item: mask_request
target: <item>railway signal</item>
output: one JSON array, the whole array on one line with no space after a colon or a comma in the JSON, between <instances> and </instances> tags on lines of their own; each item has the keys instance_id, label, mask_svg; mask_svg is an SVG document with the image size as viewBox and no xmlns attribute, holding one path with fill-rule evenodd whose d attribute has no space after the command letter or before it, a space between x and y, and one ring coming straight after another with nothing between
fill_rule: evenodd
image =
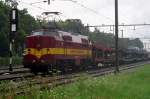
<instances>
[{"instance_id":1,"label":"railway signal","mask_svg":"<svg viewBox=\"0 0 150 99\"><path fill-rule=\"evenodd\" d=\"M15 35L18 29L18 12L17 7L18 3L15 1L11 1L12 5L12 8L10 12L10 27L9 40L10 43L9 46L10 57L9 62L9 71L13 71L12 66L12 55L13 57L12 52L12 48L15 37Z\"/></svg>"},{"instance_id":2,"label":"railway signal","mask_svg":"<svg viewBox=\"0 0 150 99\"><path fill-rule=\"evenodd\" d=\"M14 39L15 37L15 33L17 32L18 26L18 12L17 8L13 8L11 11L10 16L10 33L11 39Z\"/></svg>"}]
</instances>

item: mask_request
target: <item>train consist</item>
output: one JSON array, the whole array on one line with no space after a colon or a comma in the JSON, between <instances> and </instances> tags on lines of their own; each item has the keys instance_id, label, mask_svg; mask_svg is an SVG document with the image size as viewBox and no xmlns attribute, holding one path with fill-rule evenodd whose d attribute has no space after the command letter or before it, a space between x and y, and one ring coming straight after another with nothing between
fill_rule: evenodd
<instances>
[{"instance_id":1,"label":"train consist","mask_svg":"<svg viewBox=\"0 0 150 99\"><path fill-rule=\"evenodd\" d=\"M119 55L120 53L119 58L119 63L122 64L127 64L136 62L145 61L150 59L149 54L150 56L150 53L145 50L140 49L135 47L129 47L131 48L127 48L123 50L120 50Z\"/></svg>"},{"instance_id":2,"label":"train consist","mask_svg":"<svg viewBox=\"0 0 150 99\"><path fill-rule=\"evenodd\" d=\"M68 32L61 31L56 29L40 29L40 30L33 31L31 35L26 37L25 46L26 46L25 51L23 55L23 63L24 67L29 68L30 68L33 73L44 72L55 71L59 70L63 73L70 71L74 71L83 70L91 68L96 68L104 66L113 66L114 62L114 51L113 49L103 45L95 43L91 43L88 38L87 36L77 34L73 34ZM147 53L143 51L139 53L132 51L128 50L130 51L119 51L121 52L120 57L120 63L129 63L135 61L140 61L145 60L148 58ZM134 60L130 60L133 59L133 54L134 56Z\"/></svg>"}]
</instances>

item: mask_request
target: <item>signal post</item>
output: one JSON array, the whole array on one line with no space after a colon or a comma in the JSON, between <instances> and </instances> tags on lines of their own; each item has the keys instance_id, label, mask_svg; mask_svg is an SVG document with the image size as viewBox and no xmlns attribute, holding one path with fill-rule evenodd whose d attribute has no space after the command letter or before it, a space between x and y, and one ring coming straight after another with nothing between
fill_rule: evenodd
<instances>
[{"instance_id":1,"label":"signal post","mask_svg":"<svg viewBox=\"0 0 150 99\"><path fill-rule=\"evenodd\" d=\"M17 7L18 3L15 1L11 1L12 7L11 11L10 12L10 26L9 41L9 51L10 55L9 62L9 71L13 71L12 65L12 61L13 53L12 54L13 49L13 45L15 37L15 35L18 29L18 12Z\"/></svg>"}]
</instances>

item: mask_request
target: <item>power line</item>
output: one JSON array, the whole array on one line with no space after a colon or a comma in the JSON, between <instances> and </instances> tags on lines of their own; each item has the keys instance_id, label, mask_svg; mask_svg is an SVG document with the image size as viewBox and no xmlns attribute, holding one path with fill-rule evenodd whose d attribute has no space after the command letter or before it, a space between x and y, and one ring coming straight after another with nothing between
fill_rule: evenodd
<instances>
[{"instance_id":1,"label":"power line","mask_svg":"<svg viewBox=\"0 0 150 99\"><path fill-rule=\"evenodd\" d=\"M48 10L38 6L36 6L30 3L25 2L18 0L17 0L18 2L31 6L39 9L45 11L50 11Z\"/></svg>"},{"instance_id":2,"label":"power line","mask_svg":"<svg viewBox=\"0 0 150 99\"><path fill-rule=\"evenodd\" d=\"M38 9L42 11L50 11L48 10L38 6L33 5L33 3L29 3L18 0L17 1L19 2L30 6ZM67 17L67 16L62 13L61 12L61 16L68 18ZM35 3L37 3L36 1ZM43 2L44 2L44 1L43 0Z\"/></svg>"},{"instance_id":3,"label":"power line","mask_svg":"<svg viewBox=\"0 0 150 99\"><path fill-rule=\"evenodd\" d=\"M30 3L32 6L34 4L43 2L44 3L48 2L49 1L45 0L43 1L42 1Z\"/></svg>"},{"instance_id":4,"label":"power line","mask_svg":"<svg viewBox=\"0 0 150 99\"><path fill-rule=\"evenodd\" d=\"M124 27L137 26L150 26L150 24L119 24L121 25L117 25L120 26ZM115 25L111 24L106 24L108 25L103 24L101 25L92 25L94 26L90 25L92 26L86 26L89 27L110 27Z\"/></svg>"},{"instance_id":5,"label":"power line","mask_svg":"<svg viewBox=\"0 0 150 99\"><path fill-rule=\"evenodd\" d=\"M90 8L76 1L72 0L69 0L72 2L88 10L98 15L99 16L100 15L106 18L107 19L112 20L110 21L115 21L109 17L103 15L93 9Z\"/></svg>"},{"instance_id":6,"label":"power line","mask_svg":"<svg viewBox=\"0 0 150 99\"><path fill-rule=\"evenodd\" d=\"M107 19L112 20L110 21L114 21L109 17L105 16L90 8L89 8L86 6L82 4L77 2L78 1L72 0L62 0L65 1L70 1L88 10L98 15L99 16L100 15L106 18ZM46 2L46 0L41 1L37 2L31 3L24 2L20 0L16 0L19 2L30 6L33 7L37 8L43 11L50 11L48 10L38 6L34 5L33 4L41 2ZM66 17L66 16L65 15L65 17Z\"/></svg>"},{"instance_id":7,"label":"power line","mask_svg":"<svg viewBox=\"0 0 150 99\"><path fill-rule=\"evenodd\" d=\"M98 15L100 15L112 21L114 21L112 18L105 16L96 11L95 10L88 7L74 0L62 0L65 1L70 1L84 8L89 10L94 13ZM123 15L124 19L126 18L124 17Z\"/></svg>"}]
</instances>

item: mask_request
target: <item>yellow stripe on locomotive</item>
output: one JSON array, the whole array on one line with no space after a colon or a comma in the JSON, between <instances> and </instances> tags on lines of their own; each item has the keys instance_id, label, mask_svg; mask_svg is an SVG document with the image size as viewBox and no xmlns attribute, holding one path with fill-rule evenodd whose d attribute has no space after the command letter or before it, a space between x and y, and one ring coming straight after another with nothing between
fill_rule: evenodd
<instances>
[{"instance_id":1,"label":"yellow stripe on locomotive","mask_svg":"<svg viewBox=\"0 0 150 99\"><path fill-rule=\"evenodd\" d=\"M76 49L62 48L44 48L40 49L30 48L26 48L24 53L26 54L24 55L30 54L35 56L39 58L43 56L44 55L50 54L53 55L61 55L76 56L85 56L90 57L92 55L92 51L90 50L80 49Z\"/></svg>"}]
</instances>

